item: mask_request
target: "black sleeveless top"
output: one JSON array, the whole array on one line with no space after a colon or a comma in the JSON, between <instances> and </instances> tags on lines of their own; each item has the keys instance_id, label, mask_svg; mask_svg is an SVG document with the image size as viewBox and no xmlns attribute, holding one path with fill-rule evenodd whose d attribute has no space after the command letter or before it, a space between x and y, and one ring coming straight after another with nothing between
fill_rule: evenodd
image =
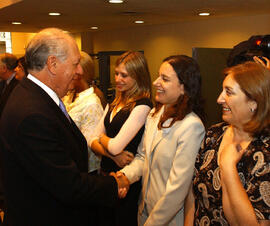
<instances>
[{"instance_id":1,"label":"black sleeveless top","mask_svg":"<svg viewBox=\"0 0 270 226\"><path fill-rule=\"evenodd\" d=\"M130 115L131 111L130 109L126 110L127 109L121 109L114 117L110 123L110 120L111 110L108 111L104 119L104 124L106 131L106 135L111 138L115 137L119 132L121 128ZM130 141L124 149L134 154L134 156L135 156L137 152L137 148L141 140L144 130L144 125L137 133L134 138ZM107 157L103 156L102 155L101 165L101 169L106 172L110 172L114 171L115 172L121 169L114 161ZM142 105L146 105L152 108L152 103L150 99L148 98L142 98L144 99L137 100L135 106Z\"/></svg>"}]
</instances>

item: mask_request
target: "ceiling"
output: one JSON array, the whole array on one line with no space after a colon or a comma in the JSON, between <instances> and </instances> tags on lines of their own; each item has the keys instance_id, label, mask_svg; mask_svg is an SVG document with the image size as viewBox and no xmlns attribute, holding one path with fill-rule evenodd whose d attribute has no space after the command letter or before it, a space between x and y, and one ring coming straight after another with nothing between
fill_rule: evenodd
<instances>
[{"instance_id":1,"label":"ceiling","mask_svg":"<svg viewBox=\"0 0 270 226\"><path fill-rule=\"evenodd\" d=\"M0 31L25 32L36 32L45 27L58 27L70 32L74 32L91 31L90 26L97 26L99 31L159 24L163 24L174 23L182 21L199 20L210 19L205 17L199 17L197 13L207 11L211 13L210 18L218 18L236 16L266 14L270 14L270 0L127 0L122 4L111 4L104 0L0 0ZM60 12L62 16L48 16L48 12ZM134 20L144 20L145 24L135 24ZM11 25L15 21L23 22L21 25Z\"/></svg>"}]
</instances>

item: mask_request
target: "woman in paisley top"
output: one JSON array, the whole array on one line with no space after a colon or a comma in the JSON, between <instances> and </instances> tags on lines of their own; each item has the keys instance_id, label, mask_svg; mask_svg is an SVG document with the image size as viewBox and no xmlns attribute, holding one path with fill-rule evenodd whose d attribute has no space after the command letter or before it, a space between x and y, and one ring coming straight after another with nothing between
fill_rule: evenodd
<instances>
[{"instance_id":1,"label":"woman in paisley top","mask_svg":"<svg viewBox=\"0 0 270 226\"><path fill-rule=\"evenodd\" d=\"M139 52L126 52L117 59L115 70L116 97L111 105L106 107L104 114L95 132L97 137L91 140L91 147L94 152L102 156L101 165L101 174L108 174L119 170L132 161L135 155L143 133L145 120L152 107L151 99L151 80L146 60L143 54ZM104 226L137 225L137 205L141 187L140 182L131 185L128 194L124 199L119 200L118 205L113 209L107 209L103 208L100 212L100 226Z\"/></svg>"},{"instance_id":2,"label":"woman in paisley top","mask_svg":"<svg viewBox=\"0 0 270 226\"><path fill-rule=\"evenodd\" d=\"M185 225L250 225L254 226L259 225L270 225L270 132L270 71L264 67L253 62L246 62L246 63L225 69L225 78L223 84L223 89L217 101L221 105L223 110L222 117L226 123L222 123L212 126L206 134L205 140L197 157L195 165L196 170L194 180L185 204Z\"/></svg>"}]
</instances>

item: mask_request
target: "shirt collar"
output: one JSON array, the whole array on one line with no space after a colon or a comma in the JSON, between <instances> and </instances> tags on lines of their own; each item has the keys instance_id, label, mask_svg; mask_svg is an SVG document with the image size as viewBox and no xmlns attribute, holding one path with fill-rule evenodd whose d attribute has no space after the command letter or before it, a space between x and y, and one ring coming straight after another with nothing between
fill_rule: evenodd
<instances>
[{"instance_id":1,"label":"shirt collar","mask_svg":"<svg viewBox=\"0 0 270 226\"><path fill-rule=\"evenodd\" d=\"M7 86L14 77L16 73L15 71L6 81Z\"/></svg>"},{"instance_id":2,"label":"shirt collar","mask_svg":"<svg viewBox=\"0 0 270 226\"><path fill-rule=\"evenodd\" d=\"M29 79L37 85L41 87L54 101L59 107L59 99L57 95L54 91L39 80L35 77L30 74L28 74L27 78Z\"/></svg>"}]
</instances>

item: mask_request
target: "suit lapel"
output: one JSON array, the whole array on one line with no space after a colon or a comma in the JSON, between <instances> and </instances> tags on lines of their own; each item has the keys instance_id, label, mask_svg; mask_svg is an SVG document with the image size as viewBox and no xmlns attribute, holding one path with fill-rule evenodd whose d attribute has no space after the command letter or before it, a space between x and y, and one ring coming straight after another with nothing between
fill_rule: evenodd
<instances>
[{"instance_id":1,"label":"suit lapel","mask_svg":"<svg viewBox=\"0 0 270 226\"><path fill-rule=\"evenodd\" d=\"M151 139L152 139L149 143L149 156L154 151L156 147L159 143L167 134L172 129L170 128L166 128L158 129L158 125L160 118L164 111L164 105L160 110L157 116L154 120L152 125L151 126L151 130L149 130L154 132L151 135ZM171 121L170 119L165 122L165 127L167 124L168 126Z\"/></svg>"},{"instance_id":2,"label":"suit lapel","mask_svg":"<svg viewBox=\"0 0 270 226\"><path fill-rule=\"evenodd\" d=\"M29 91L34 93L37 95L39 95L41 99L45 101L48 106L54 110L55 114L58 118L63 124L63 126L67 127L68 130L71 131L80 141L85 138L84 137L81 133L80 131L71 118L71 122L69 121L60 108L48 94L40 87L30 80L26 78L24 78L21 83L23 87L24 85Z\"/></svg>"},{"instance_id":3,"label":"suit lapel","mask_svg":"<svg viewBox=\"0 0 270 226\"><path fill-rule=\"evenodd\" d=\"M144 177L142 189L142 201L139 206L139 210L138 208L139 213L142 213L145 203L144 203L146 192L148 189L148 183L150 172L152 160L152 155L154 152L155 148L161 140L162 138L163 131L158 129L158 125L160 118L164 111L164 105L160 110L154 117L150 118L150 120L147 125L147 129L146 146L146 154L148 161L146 161L147 165L146 171Z\"/></svg>"},{"instance_id":4,"label":"suit lapel","mask_svg":"<svg viewBox=\"0 0 270 226\"><path fill-rule=\"evenodd\" d=\"M159 133L158 128L158 123L161 115L163 111L163 109L161 109L159 113L158 111L158 114L151 118L149 119L151 120L147 126L148 126L147 131L150 131L147 134L146 150L146 154L150 157L150 156L152 149L153 143L156 143L157 136L159 136L160 135L156 135Z\"/></svg>"}]
</instances>

